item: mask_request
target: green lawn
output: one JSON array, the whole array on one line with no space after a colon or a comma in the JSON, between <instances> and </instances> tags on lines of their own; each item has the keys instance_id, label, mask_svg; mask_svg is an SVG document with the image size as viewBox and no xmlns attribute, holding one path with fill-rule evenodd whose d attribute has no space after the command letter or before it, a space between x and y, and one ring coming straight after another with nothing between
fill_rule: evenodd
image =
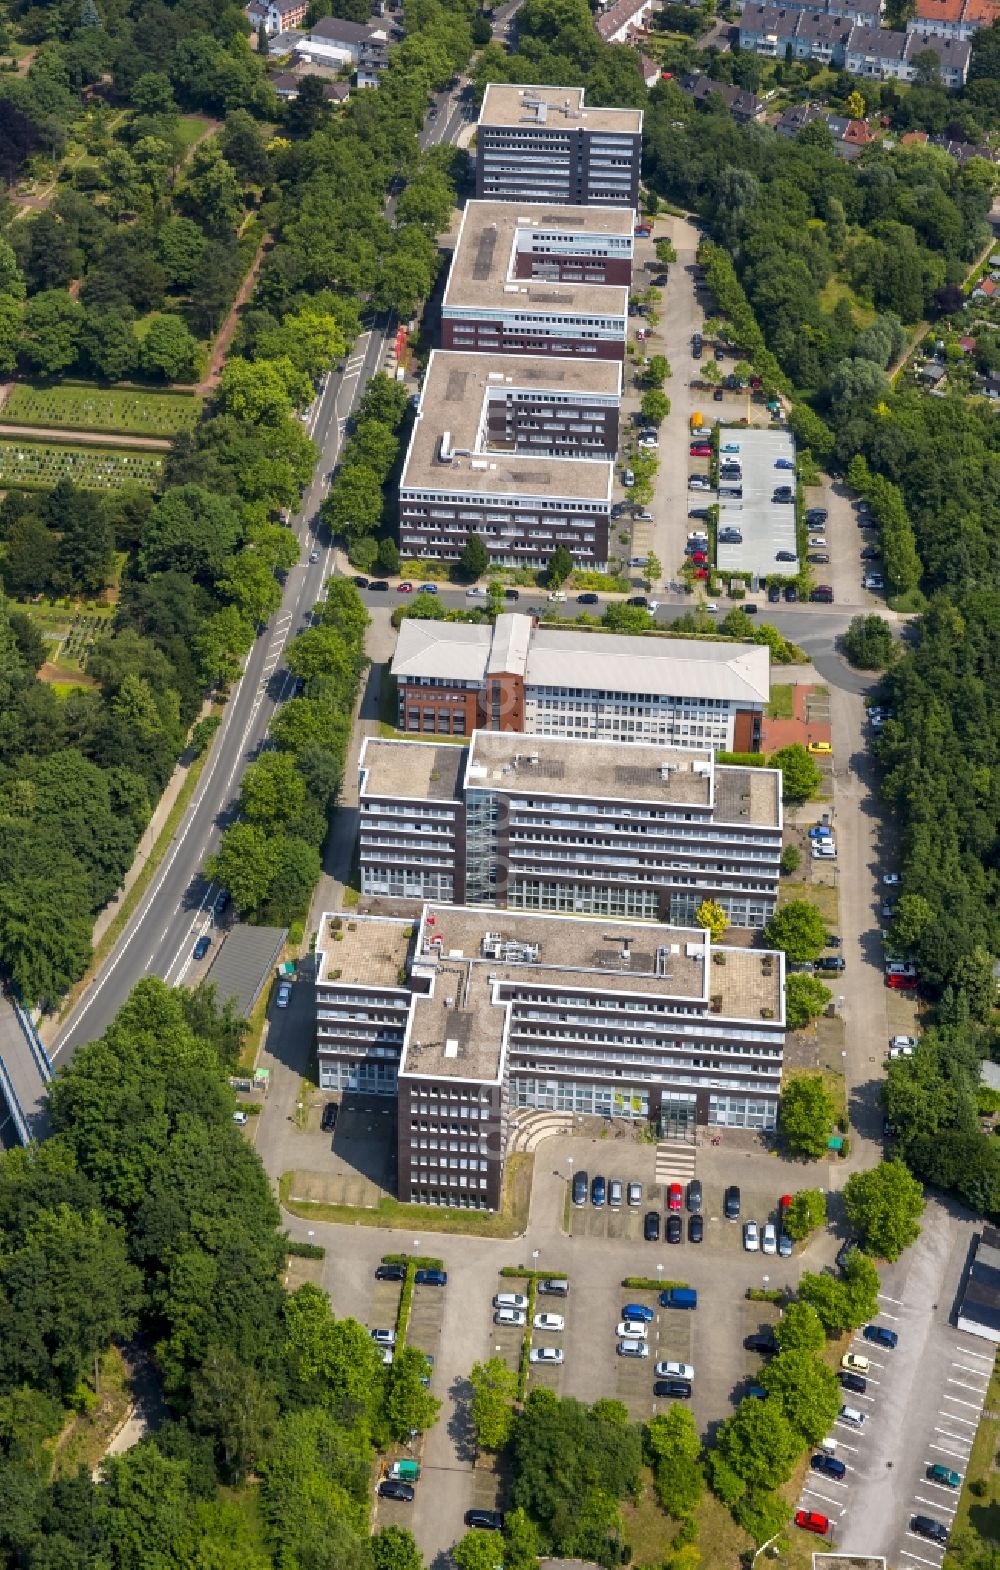
<instances>
[{"instance_id":1,"label":"green lawn","mask_svg":"<svg viewBox=\"0 0 1000 1570\"><path fill-rule=\"evenodd\" d=\"M527 1224L534 1157L525 1153L515 1153L507 1157L501 1208L496 1212L444 1208L403 1203L387 1195L380 1200L377 1208L368 1209L297 1200L291 1198L294 1172L285 1172L279 1180L279 1199L285 1210L304 1219L359 1224L371 1227L421 1229L426 1232L506 1238L515 1238L523 1233Z\"/></svg>"},{"instance_id":2,"label":"green lawn","mask_svg":"<svg viewBox=\"0 0 1000 1570\"><path fill-rule=\"evenodd\" d=\"M771 698L767 706L766 712L768 717L774 719L791 719L793 714L793 696L791 683L772 685Z\"/></svg>"},{"instance_id":3,"label":"green lawn","mask_svg":"<svg viewBox=\"0 0 1000 1570\"><path fill-rule=\"evenodd\" d=\"M202 401L196 397L162 392L107 389L72 384L48 387L17 384L0 410L0 419L6 423L170 438L179 431L193 429L201 415Z\"/></svg>"},{"instance_id":4,"label":"green lawn","mask_svg":"<svg viewBox=\"0 0 1000 1570\"><path fill-rule=\"evenodd\" d=\"M128 480L150 488L159 484L163 463L162 455L137 450L128 452L107 448L61 445L39 442L26 437L0 441L0 487L15 486L27 489L50 488L60 480L67 479L87 490L116 489Z\"/></svg>"},{"instance_id":5,"label":"green lawn","mask_svg":"<svg viewBox=\"0 0 1000 1570\"><path fill-rule=\"evenodd\" d=\"M864 328L872 324L876 318L876 312L861 302L847 283L836 274L832 274L824 287L820 292L819 298L824 311L831 312L840 300L846 300L850 305L856 325L860 328Z\"/></svg>"},{"instance_id":6,"label":"green lawn","mask_svg":"<svg viewBox=\"0 0 1000 1570\"><path fill-rule=\"evenodd\" d=\"M190 148L205 132L211 123L207 118L192 114L181 116L176 123L178 138L183 141L185 148Z\"/></svg>"}]
</instances>

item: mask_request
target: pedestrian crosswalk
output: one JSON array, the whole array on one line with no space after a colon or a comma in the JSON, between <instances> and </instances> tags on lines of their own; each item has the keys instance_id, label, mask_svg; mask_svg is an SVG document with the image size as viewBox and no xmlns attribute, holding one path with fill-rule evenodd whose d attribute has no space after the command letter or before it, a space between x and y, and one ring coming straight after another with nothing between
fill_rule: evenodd
<instances>
[{"instance_id":1,"label":"pedestrian crosswalk","mask_svg":"<svg viewBox=\"0 0 1000 1570\"><path fill-rule=\"evenodd\" d=\"M656 1150L655 1179L658 1184L673 1182L686 1182L695 1176L696 1158L696 1150L692 1144L678 1140L667 1140L659 1143Z\"/></svg>"}]
</instances>

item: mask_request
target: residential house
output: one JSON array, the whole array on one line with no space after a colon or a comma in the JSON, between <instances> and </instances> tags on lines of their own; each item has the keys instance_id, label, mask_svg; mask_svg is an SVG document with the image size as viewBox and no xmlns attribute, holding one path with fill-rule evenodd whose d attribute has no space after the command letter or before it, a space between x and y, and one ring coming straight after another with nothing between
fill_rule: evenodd
<instances>
[{"instance_id":1,"label":"residential house","mask_svg":"<svg viewBox=\"0 0 1000 1570\"><path fill-rule=\"evenodd\" d=\"M297 59L304 63L318 63L353 69L357 87L376 86L388 61L388 50L394 36L388 23L371 21L362 24L335 17L324 17L315 24L308 37L296 50Z\"/></svg>"},{"instance_id":2,"label":"residential house","mask_svg":"<svg viewBox=\"0 0 1000 1570\"><path fill-rule=\"evenodd\" d=\"M981 379L981 392L989 399L993 401L1000 400L1000 375L994 374L990 374Z\"/></svg>"},{"instance_id":3,"label":"residential house","mask_svg":"<svg viewBox=\"0 0 1000 1570\"><path fill-rule=\"evenodd\" d=\"M914 60L927 51L937 54L942 82L952 90L964 86L968 73L971 48L966 41L913 32L901 33L897 31L856 25L852 30L847 45L845 68L851 74L881 80L913 81L918 73Z\"/></svg>"},{"instance_id":4,"label":"residential house","mask_svg":"<svg viewBox=\"0 0 1000 1570\"><path fill-rule=\"evenodd\" d=\"M1000 16L1000 0L916 0L915 11L907 23L907 31L965 40L971 39L980 28L991 26Z\"/></svg>"},{"instance_id":5,"label":"residential house","mask_svg":"<svg viewBox=\"0 0 1000 1570\"><path fill-rule=\"evenodd\" d=\"M807 126L824 119L824 113L820 106L810 103L792 105L786 109L774 125L774 129L778 135L789 137L795 136Z\"/></svg>"},{"instance_id":6,"label":"residential house","mask_svg":"<svg viewBox=\"0 0 1000 1570\"><path fill-rule=\"evenodd\" d=\"M784 59L789 51L794 59L815 59L824 64L842 64L852 23L848 18L819 11L802 11L794 6L753 3L745 6L740 19L740 48L769 58Z\"/></svg>"},{"instance_id":7,"label":"residential house","mask_svg":"<svg viewBox=\"0 0 1000 1570\"><path fill-rule=\"evenodd\" d=\"M596 29L603 42L608 43L628 42L633 32L644 30L645 20L652 7L652 0L616 0L604 12L596 17Z\"/></svg>"},{"instance_id":8,"label":"residential house","mask_svg":"<svg viewBox=\"0 0 1000 1570\"><path fill-rule=\"evenodd\" d=\"M865 121L830 114L826 116L826 122L833 135L835 144L835 152L840 156L853 160L860 156L861 152L876 140L875 134Z\"/></svg>"},{"instance_id":9,"label":"residential house","mask_svg":"<svg viewBox=\"0 0 1000 1570\"><path fill-rule=\"evenodd\" d=\"M970 299L976 301L986 301L991 302L997 298L1000 293L1000 286L991 278L985 276L971 292Z\"/></svg>"},{"instance_id":10,"label":"residential house","mask_svg":"<svg viewBox=\"0 0 1000 1570\"><path fill-rule=\"evenodd\" d=\"M268 79L278 98L284 102L294 101L298 96L303 76L320 73L307 70L297 72L287 71L272 74ZM347 83L339 81L323 81L323 96L327 102L335 104L345 103L350 96L350 88Z\"/></svg>"},{"instance_id":11,"label":"residential house","mask_svg":"<svg viewBox=\"0 0 1000 1570\"><path fill-rule=\"evenodd\" d=\"M639 52L639 62L644 82L649 89L655 86L660 77L660 68L657 62L649 56Z\"/></svg>"},{"instance_id":12,"label":"residential house","mask_svg":"<svg viewBox=\"0 0 1000 1570\"><path fill-rule=\"evenodd\" d=\"M308 10L308 0L250 0L244 11L252 26L257 30L262 24L269 38L286 31L297 28L304 23Z\"/></svg>"},{"instance_id":13,"label":"residential house","mask_svg":"<svg viewBox=\"0 0 1000 1570\"><path fill-rule=\"evenodd\" d=\"M830 16L839 17L858 24L877 27L880 23L884 5L883 0L782 0L782 8L791 11L822 13ZM742 6L741 10L744 14L749 6Z\"/></svg>"},{"instance_id":14,"label":"residential house","mask_svg":"<svg viewBox=\"0 0 1000 1570\"><path fill-rule=\"evenodd\" d=\"M720 97L735 120L744 123L757 119L763 111L764 105L753 93L730 84L717 81L702 73L688 72L679 80L679 87L699 105L703 105L714 96Z\"/></svg>"},{"instance_id":15,"label":"residential house","mask_svg":"<svg viewBox=\"0 0 1000 1570\"><path fill-rule=\"evenodd\" d=\"M296 50L307 40L307 35L301 31L287 30L270 36L268 42L268 58L273 59L279 59L289 56L294 57Z\"/></svg>"}]
</instances>

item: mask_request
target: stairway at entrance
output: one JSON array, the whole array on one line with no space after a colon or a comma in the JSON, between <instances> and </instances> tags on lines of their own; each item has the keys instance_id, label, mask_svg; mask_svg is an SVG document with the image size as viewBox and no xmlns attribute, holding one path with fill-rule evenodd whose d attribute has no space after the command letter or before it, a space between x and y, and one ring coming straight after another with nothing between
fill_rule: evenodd
<instances>
[{"instance_id":1,"label":"stairway at entrance","mask_svg":"<svg viewBox=\"0 0 1000 1570\"><path fill-rule=\"evenodd\" d=\"M685 1183L695 1175L696 1161L696 1151L694 1145L676 1140L661 1141L657 1146L655 1168L655 1181L659 1184L674 1182Z\"/></svg>"}]
</instances>

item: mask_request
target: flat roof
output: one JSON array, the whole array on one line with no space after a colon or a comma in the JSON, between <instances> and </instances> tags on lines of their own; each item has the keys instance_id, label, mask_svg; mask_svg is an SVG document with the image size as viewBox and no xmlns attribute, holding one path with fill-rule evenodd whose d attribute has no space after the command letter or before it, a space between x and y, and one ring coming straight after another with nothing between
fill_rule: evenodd
<instances>
[{"instance_id":1,"label":"flat roof","mask_svg":"<svg viewBox=\"0 0 1000 1570\"><path fill-rule=\"evenodd\" d=\"M476 730L472 735L464 781L466 788L485 784L498 791L548 795L689 805L712 811L716 820L780 827L781 778L779 770L717 765L712 751L673 750L658 744L526 735Z\"/></svg>"},{"instance_id":2,"label":"flat roof","mask_svg":"<svg viewBox=\"0 0 1000 1570\"><path fill-rule=\"evenodd\" d=\"M596 629L532 627L531 618L517 612L498 615L495 626L403 619L391 668L396 679L427 678L481 683L489 670L524 675L525 686L640 693L673 697L703 697L752 705L766 704L770 694L770 652L767 646L718 640L611 634Z\"/></svg>"},{"instance_id":3,"label":"flat roof","mask_svg":"<svg viewBox=\"0 0 1000 1570\"><path fill-rule=\"evenodd\" d=\"M227 931L204 979L216 988L216 999L220 1006L233 999L242 1018L248 1017L265 987L274 974L274 968L281 954L288 931L287 927L263 927L238 923Z\"/></svg>"},{"instance_id":4,"label":"flat roof","mask_svg":"<svg viewBox=\"0 0 1000 1570\"><path fill-rule=\"evenodd\" d=\"M414 931L414 921L399 918L355 917L348 914L326 913L321 919L317 940L318 967L315 986L333 983L399 988L407 983L399 979L406 969Z\"/></svg>"},{"instance_id":5,"label":"flat roof","mask_svg":"<svg viewBox=\"0 0 1000 1570\"><path fill-rule=\"evenodd\" d=\"M615 396L621 367L607 362L525 356L509 357L518 363L508 376L506 358L435 350L430 357L400 481L400 491L429 490L560 497L610 503L613 478L613 461L586 457L556 458L486 448L486 407L489 388L526 387ZM451 454L449 461L441 461L444 450Z\"/></svg>"},{"instance_id":6,"label":"flat roof","mask_svg":"<svg viewBox=\"0 0 1000 1570\"><path fill-rule=\"evenodd\" d=\"M461 745L422 740L390 740L368 736L364 742L358 766L367 776L360 793L363 798L372 796L435 801L457 800L465 750Z\"/></svg>"},{"instance_id":7,"label":"flat roof","mask_svg":"<svg viewBox=\"0 0 1000 1570\"><path fill-rule=\"evenodd\" d=\"M627 317L629 290L625 285L563 282L514 278L514 265L517 232L528 228L553 229L572 234L603 236L633 235L633 216L629 208L617 208L469 201L462 217L441 308L486 307L526 313Z\"/></svg>"},{"instance_id":8,"label":"flat roof","mask_svg":"<svg viewBox=\"0 0 1000 1570\"><path fill-rule=\"evenodd\" d=\"M640 693L677 697L694 696L757 704L768 702L770 691L770 652L767 646L720 641L617 635L579 629L552 629L538 626L531 640L525 674L526 687L552 686Z\"/></svg>"},{"instance_id":9,"label":"flat roof","mask_svg":"<svg viewBox=\"0 0 1000 1570\"><path fill-rule=\"evenodd\" d=\"M783 969L780 955L759 950L712 945L705 930L593 917L571 917L510 910L443 905L427 902L419 924L413 963L417 974L440 963L472 962L472 970L482 969L499 980L581 988L588 990L646 993L708 1004L710 998L719 998L719 1007L710 1012L729 1018L760 1021L762 1008L770 1008L772 1021L779 1030L784 1022ZM486 935L499 936L504 943L518 945L526 958L513 960L482 953ZM428 948L430 937L441 937L440 961ZM725 953L726 964L711 963L713 952Z\"/></svg>"},{"instance_id":10,"label":"flat roof","mask_svg":"<svg viewBox=\"0 0 1000 1570\"><path fill-rule=\"evenodd\" d=\"M561 130L601 130L637 136L642 130L642 111L630 108L589 107L585 105L585 89L581 87L488 84L479 116L479 126L540 126Z\"/></svg>"}]
</instances>

